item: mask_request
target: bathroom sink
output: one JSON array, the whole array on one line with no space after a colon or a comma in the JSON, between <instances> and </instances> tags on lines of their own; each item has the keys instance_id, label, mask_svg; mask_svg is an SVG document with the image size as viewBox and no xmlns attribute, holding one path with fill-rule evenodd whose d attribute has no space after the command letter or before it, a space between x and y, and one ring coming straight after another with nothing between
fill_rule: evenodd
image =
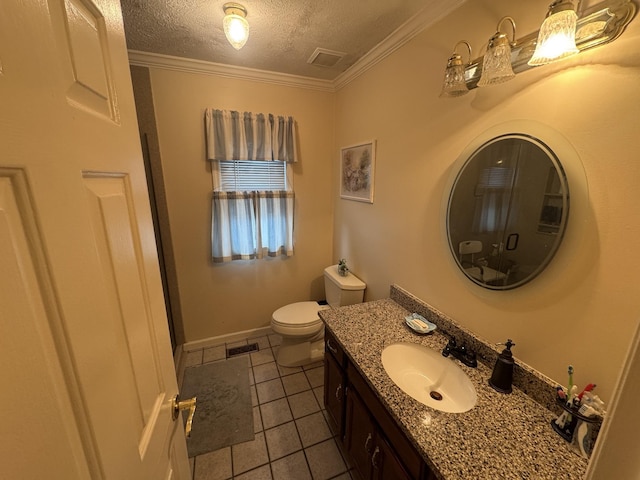
<instances>
[{"instance_id":1,"label":"bathroom sink","mask_svg":"<svg viewBox=\"0 0 640 480\"><path fill-rule=\"evenodd\" d=\"M477 401L477 393L471 381L462 369L450 358L443 357L441 353L424 346L412 343L401 342L387 346L383 351L381 358L384 369L395 384L411 397L428 406L438 410L450 413L460 413L465 412L473 408Z\"/></svg>"}]
</instances>

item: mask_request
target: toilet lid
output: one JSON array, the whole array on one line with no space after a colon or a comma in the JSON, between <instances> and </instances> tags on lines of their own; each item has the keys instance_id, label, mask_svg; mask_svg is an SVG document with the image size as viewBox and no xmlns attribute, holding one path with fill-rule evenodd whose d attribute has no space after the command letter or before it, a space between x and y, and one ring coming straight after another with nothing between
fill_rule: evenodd
<instances>
[{"instance_id":1,"label":"toilet lid","mask_svg":"<svg viewBox=\"0 0 640 480\"><path fill-rule=\"evenodd\" d=\"M275 311L272 315L274 322L284 325L291 326L297 326L302 327L314 324L320 322L318 311L328 308L328 306L322 306L313 301L295 303L284 306Z\"/></svg>"}]
</instances>

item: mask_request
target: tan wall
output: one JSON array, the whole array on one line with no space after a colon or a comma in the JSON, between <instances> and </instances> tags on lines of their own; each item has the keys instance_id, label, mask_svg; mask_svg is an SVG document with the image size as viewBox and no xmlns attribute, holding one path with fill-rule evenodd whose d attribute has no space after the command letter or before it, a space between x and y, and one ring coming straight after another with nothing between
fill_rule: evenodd
<instances>
[{"instance_id":1,"label":"tan wall","mask_svg":"<svg viewBox=\"0 0 640 480\"><path fill-rule=\"evenodd\" d=\"M616 43L520 75L507 84L474 91L457 99L438 99L445 64L454 44L463 37L478 51L489 40L501 15L514 15L521 36L536 30L546 11L548 1L520 2L472 0L337 93L335 159L340 147L373 138L377 140L374 205L336 199L334 246L335 257L346 257L355 273L368 284L366 300L388 297L389 284L396 283L466 326L491 343L514 339L516 356L555 380L567 384L567 364L574 364L577 384L597 383L597 390L605 400L610 397L640 313L638 289L640 218L638 180L640 176L638 121L640 117L639 22L637 17ZM516 290L497 292L480 288L463 276L454 264L444 232L445 198L453 166L465 146L494 125L520 119L535 121L557 130L578 152L588 184L588 195L576 196L564 242L550 266L532 282Z\"/></svg>"},{"instance_id":2,"label":"tan wall","mask_svg":"<svg viewBox=\"0 0 640 480\"><path fill-rule=\"evenodd\" d=\"M157 69L151 69L151 77L176 265L186 342L267 326L272 312L277 308L291 302L324 298L322 270L332 263L332 174L334 97L331 93ZM211 175L205 158L203 114L206 107L291 115L298 121L301 161L294 166L295 212L295 256L285 259L280 258L252 261L237 261L225 264L213 264L210 258Z\"/></svg>"}]
</instances>

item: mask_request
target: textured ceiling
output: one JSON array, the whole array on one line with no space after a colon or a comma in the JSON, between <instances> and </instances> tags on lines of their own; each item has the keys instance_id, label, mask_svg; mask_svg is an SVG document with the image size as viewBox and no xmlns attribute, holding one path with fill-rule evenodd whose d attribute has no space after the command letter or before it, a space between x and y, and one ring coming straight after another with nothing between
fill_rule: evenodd
<instances>
[{"instance_id":1,"label":"textured ceiling","mask_svg":"<svg viewBox=\"0 0 640 480\"><path fill-rule=\"evenodd\" d=\"M133 50L282 73L328 80L333 80L427 5L446 4L447 0L428 1L420 0L242 0L238 2L246 7L250 31L248 43L238 52L227 42L222 27L224 0L121 0L128 48ZM317 48L340 52L346 55L333 67L325 67L306 63Z\"/></svg>"}]
</instances>

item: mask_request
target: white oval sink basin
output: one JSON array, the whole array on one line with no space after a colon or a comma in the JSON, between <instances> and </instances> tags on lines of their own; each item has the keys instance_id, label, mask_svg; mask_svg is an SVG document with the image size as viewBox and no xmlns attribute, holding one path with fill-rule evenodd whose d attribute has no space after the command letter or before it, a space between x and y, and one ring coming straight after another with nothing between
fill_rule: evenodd
<instances>
[{"instance_id":1,"label":"white oval sink basin","mask_svg":"<svg viewBox=\"0 0 640 480\"><path fill-rule=\"evenodd\" d=\"M477 401L477 393L470 379L464 372L451 358L443 357L441 353L424 346L411 343L402 342L387 346L383 351L381 359L384 369L395 384L411 397L428 406L438 410L450 413L460 413L465 412L473 408Z\"/></svg>"}]
</instances>

